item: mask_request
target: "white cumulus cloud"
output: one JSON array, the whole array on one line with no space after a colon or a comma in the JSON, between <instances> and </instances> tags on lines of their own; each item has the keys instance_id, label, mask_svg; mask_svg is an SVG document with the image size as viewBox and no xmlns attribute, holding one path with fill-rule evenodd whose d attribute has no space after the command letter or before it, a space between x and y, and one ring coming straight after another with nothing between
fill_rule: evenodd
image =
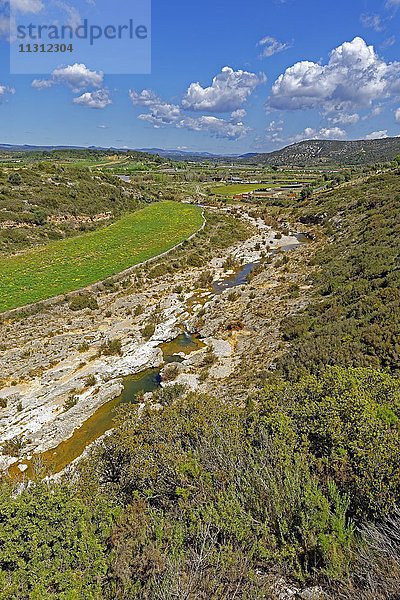
<instances>
[{"instance_id":1,"label":"white cumulus cloud","mask_svg":"<svg viewBox=\"0 0 400 600\"><path fill-rule=\"evenodd\" d=\"M0 98L6 95L7 94L15 94L15 89L11 87L1 84L0 85Z\"/></svg>"},{"instance_id":2,"label":"white cumulus cloud","mask_svg":"<svg viewBox=\"0 0 400 600\"><path fill-rule=\"evenodd\" d=\"M396 109L395 113L393 114L395 114L395 118L396 122L399 122L400 124L400 108Z\"/></svg>"},{"instance_id":3,"label":"white cumulus cloud","mask_svg":"<svg viewBox=\"0 0 400 600\"><path fill-rule=\"evenodd\" d=\"M388 137L388 130L380 130L382 131L378 131L372 132L366 135L365 138L367 140L373 140L384 139Z\"/></svg>"},{"instance_id":4,"label":"white cumulus cloud","mask_svg":"<svg viewBox=\"0 0 400 600\"><path fill-rule=\"evenodd\" d=\"M368 46L362 38L356 37L353 41L344 43L331 52L328 63L324 65L308 61L301 61L290 67L275 81L268 103L271 108L292 110L318 108L322 108L327 111L338 111L350 110L356 107L369 107L374 101L388 98L399 93L400 89L400 62L386 63L376 54L373 46Z\"/></svg>"},{"instance_id":5,"label":"white cumulus cloud","mask_svg":"<svg viewBox=\"0 0 400 600\"><path fill-rule=\"evenodd\" d=\"M262 47L261 57L270 57L276 54L286 50L292 46L290 44L281 42L275 38L271 36L266 36L259 41L257 45Z\"/></svg>"},{"instance_id":6,"label":"white cumulus cloud","mask_svg":"<svg viewBox=\"0 0 400 600\"><path fill-rule=\"evenodd\" d=\"M51 79L45 80L36 79L32 81L32 87L36 89L47 89L55 85L55 81Z\"/></svg>"},{"instance_id":7,"label":"white cumulus cloud","mask_svg":"<svg viewBox=\"0 0 400 600\"><path fill-rule=\"evenodd\" d=\"M237 109L231 113L231 122L239 123L243 120L247 113L248 112L244 109Z\"/></svg>"},{"instance_id":8,"label":"white cumulus cloud","mask_svg":"<svg viewBox=\"0 0 400 600\"><path fill-rule=\"evenodd\" d=\"M346 131L338 127L315 129L316 128L306 127L304 131L292 137L290 141L293 142L298 142L306 140L316 139L331 140L341 140L346 139L347 135Z\"/></svg>"},{"instance_id":9,"label":"white cumulus cloud","mask_svg":"<svg viewBox=\"0 0 400 600\"><path fill-rule=\"evenodd\" d=\"M153 105L149 113L140 114L138 118L144 121L151 123L154 127L159 128L165 125L175 124L181 119L182 115L180 107L176 105L165 102L160 101L157 105Z\"/></svg>"},{"instance_id":10,"label":"white cumulus cloud","mask_svg":"<svg viewBox=\"0 0 400 600\"><path fill-rule=\"evenodd\" d=\"M92 71L83 64L75 63L75 64L63 67L56 68L52 73L51 79L43 80L33 80L32 87L39 89L47 88L57 84L66 85L72 88L75 93L87 88L93 87L98 88L102 85L104 78L103 72Z\"/></svg>"},{"instance_id":11,"label":"white cumulus cloud","mask_svg":"<svg viewBox=\"0 0 400 600\"><path fill-rule=\"evenodd\" d=\"M133 105L140 106L152 106L156 105L161 102L160 98L151 90L145 89L139 93L134 90L129 90L129 96L131 100Z\"/></svg>"},{"instance_id":12,"label":"white cumulus cloud","mask_svg":"<svg viewBox=\"0 0 400 600\"><path fill-rule=\"evenodd\" d=\"M87 65L75 63L75 64L55 69L52 74L54 80L58 83L65 84L71 87L74 91L78 91L87 87L100 87L103 82L104 76L103 72L92 71L85 66Z\"/></svg>"},{"instance_id":13,"label":"white cumulus cloud","mask_svg":"<svg viewBox=\"0 0 400 600\"><path fill-rule=\"evenodd\" d=\"M199 132L205 132L214 137L234 140L246 134L249 130L241 121L244 117L246 113L242 108L232 112L230 121L209 115L204 115L197 117L193 117L187 114L181 106L163 101L160 97L151 90L146 89L139 92L132 90L129 91L129 96L134 107L141 106L148 109L148 112L140 114L138 118L143 121L150 123L153 127L158 128L168 126L172 126L179 129L186 129Z\"/></svg>"},{"instance_id":14,"label":"white cumulus cloud","mask_svg":"<svg viewBox=\"0 0 400 600\"><path fill-rule=\"evenodd\" d=\"M242 106L256 87L266 80L265 76L241 70L235 71L231 67L225 66L220 73L213 78L211 86L203 88L199 81L190 85L182 101L182 106L188 110L210 112L231 112L236 110Z\"/></svg>"},{"instance_id":15,"label":"white cumulus cloud","mask_svg":"<svg viewBox=\"0 0 400 600\"><path fill-rule=\"evenodd\" d=\"M139 93L132 89L129 92L129 96L133 105L148 108L150 112L139 115L139 119L149 122L155 127L158 128L164 125L168 125L172 123L176 123L181 117L181 110L179 106L174 104L163 101L162 99L151 90L145 89L140 92Z\"/></svg>"},{"instance_id":16,"label":"white cumulus cloud","mask_svg":"<svg viewBox=\"0 0 400 600\"><path fill-rule=\"evenodd\" d=\"M342 113L338 112L335 116L331 117L328 119L331 124L336 125L352 125L358 123L360 119L360 115L356 113L351 114L347 113Z\"/></svg>"},{"instance_id":17,"label":"white cumulus cloud","mask_svg":"<svg viewBox=\"0 0 400 600\"><path fill-rule=\"evenodd\" d=\"M205 132L214 137L221 138L225 138L233 140L237 139L248 133L249 129L242 123L233 123L217 117L208 115L204 115L196 118L185 117L177 123L177 128L184 128L199 132Z\"/></svg>"},{"instance_id":18,"label":"white cumulus cloud","mask_svg":"<svg viewBox=\"0 0 400 600\"><path fill-rule=\"evenodd\" d=\"M25 14L34 13L34 14L40 12L44 7L42 0L10 0L10 6L11 10L18 11Z\"/></svg>"},{"instance_id":19,"label":"white cumulus cloud","mask_svg":"<svg viewBox=\"0 0 400 600\"><path fill-rule=\"evenodd\" d=\"M78 97L73 99L73 103L79 105L94 109L103 109L112 103L107 90L101 90L103 89L92 92L87 92Z\"/></svg>"}]
</instances>

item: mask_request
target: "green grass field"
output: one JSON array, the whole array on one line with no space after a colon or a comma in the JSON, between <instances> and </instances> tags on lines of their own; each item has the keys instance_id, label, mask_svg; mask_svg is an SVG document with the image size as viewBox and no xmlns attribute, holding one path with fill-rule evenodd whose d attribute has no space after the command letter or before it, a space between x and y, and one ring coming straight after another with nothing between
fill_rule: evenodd
<instances>
[{"instance_id":1,"label":"green grass field","mask_svg":"<svg viewBox=\"0 0 400 600\"><path fill-rule=\"evenodd\" d=\"M198 230L203 222L200 208L190 205L166 201L152 204L143 209L125 216L115 223L105 228L76 237L59 241L33 249L12 257L0 259L0 312L23 306L84 287L118 273L132 266L166 251L185 239Z\"/></svg>"},{"instance_id":2,"label":"green grass field","mask_svg":"<svg viewBox=\"0 0 400 600\"><path fill-rule=\"evenodd\" d=\"M256 190L268 188L275 188L280 187L281 184L271 183L266 184L236 184L220 186L213 189L213 192L218 195L222 195L227 197L231 197L237 194L241 194L250 192Z\"/></svg>"},{"instance_id":3,"label":"green grass field","mask_svg":"<svg viewBox=\"0 0 400 600\"><path fill-rule=\"evenodd\" d=\"M121 162L119 163L111 163L102 165L98 165L93 168L97 168L105 173L109 173L126 174L135 173L139 171L145 171L149 169L149 166L142 162L134 161Z\"/></svg>"},{"instance_id":4,"label":"green grass field","mask_svg":"<svg viewBox=\"0 0 400 600\"><path fill-rule=\"evenodd\" d=\"M116 167L121 164L122 165L127 163L129 159L125 158L119 159L120 160L101 159L95 157L87 159L77 159L75 160L71 159L64 161L57 161L57 163L67 167L82 168L86 167L91 168Z\"/></svg>"}]
</instances>

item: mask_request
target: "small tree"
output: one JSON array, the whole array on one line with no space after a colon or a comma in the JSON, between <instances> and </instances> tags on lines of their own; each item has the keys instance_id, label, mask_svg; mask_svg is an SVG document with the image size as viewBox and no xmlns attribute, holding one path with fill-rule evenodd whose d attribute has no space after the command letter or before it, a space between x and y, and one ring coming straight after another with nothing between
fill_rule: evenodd
<instances>
[{"instance_id":1,"label":"small tree","mask_svg":"<svg viewBox=\"0 0 400 600\"><path fill-rule=\"evenodd\" d=\"M312 188L308 186L302 189L300 195L300 199L303 200L310 198L312 194Z\"/></svg>"},{"instance_id":2,"label":"small tree","mask_svg":"<svg viewBox=\"0 0 400 600\"><path fill-rule=\"evenodd\" d=\"M122 349L122 345L121 340L117 339L112 339L114 340L109 340L101 345L101 352L103 355L110 356L120 355L121 356L123 354Z\"/></svg>"},{"instance_id":3,"label":"small tree","mask_svg":"<svg viewBox=\"0 0 400 600\"><path fill-rule=\"evenodd\" d=\"M20 185L22 182L22 178L20 174L16 172L14 172L9 175L8 180L12 185Z\"/></svg>"}]
</instances>

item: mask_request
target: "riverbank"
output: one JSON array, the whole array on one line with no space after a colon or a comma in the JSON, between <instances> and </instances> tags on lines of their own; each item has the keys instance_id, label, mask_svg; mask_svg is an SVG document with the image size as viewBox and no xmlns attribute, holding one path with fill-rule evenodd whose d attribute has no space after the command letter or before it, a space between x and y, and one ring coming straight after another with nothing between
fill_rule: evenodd
<instances>
[{"instance_id":1,"label":"riverbank","mask_svg":"<svg viewBox=\"0 0 400 600\"><path fill-rule=\"evenodd\" d=\"M161 344L176 338L183 328L193 332L199 331L204 339L205 349L196 351L176 364L173 382L207 392L228 387L234 370L242 361L244 348L251 335L247 329L231 323L229 329L224 321L246 310L254 282L260 275L252 276L251 285L244 286L238 281L225 291L216 294L212 284L231 278L246 265L253 265L249 272L267 258L277 263L281 259L278 250L300 247L296 235L283 235L274 231L262 221L242 214L254 233L243 243L234 245L202 266L147 282L145 289L123 290L99 293L97 297L99 309L93 312L87 309L74 316L63 307L53 307L43 314L32 316L22 322L1 326L8 329L8 347L1 349L0 366L9 383L0 392L0 401L7 406L0 412L0 443L9 444L21 442L20 457L3 456L0 463L3 469L20 460L22 466L34 455L47 453L69 439L102 407L118 398L123 390L123 377L134 376L150 368L157 369L165 365ZM112 341L118 340L118 353L106 355ZM235 290L236 300L230 298L232 286Z\"/></svg>"}]
</instances>

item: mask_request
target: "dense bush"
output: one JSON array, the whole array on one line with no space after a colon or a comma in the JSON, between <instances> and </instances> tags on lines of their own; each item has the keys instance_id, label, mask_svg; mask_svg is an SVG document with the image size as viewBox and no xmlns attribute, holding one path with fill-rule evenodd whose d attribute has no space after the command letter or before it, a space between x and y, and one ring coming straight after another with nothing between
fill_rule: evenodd
<instances>
[{"instance_id":1,"label":"dense bush","mask_svg":"<svg viewBox=\"0 0 400 600\"><path fill-rule=\"evenodd\" d=\"M71 311L79 311L87 308L91 310L95 310L99 308L97 301L95 297L89 294L85 293L81 293L73 296L69 301L68 305Z\"/></svg>"},{"instance_id":2,"label":"dense bush","mask_svg":"<svg viewBox=\"0 0 400 600\"><path fill-rule=\"evenodd\" d=\"M296 378L309 371L316 373L326 365L369 366L397 371L400 360L400 276L399 265L400 243L400 176L394 174L372 178L363 185L322 195L316 202L312 202L299 212L307 219L322 214L325 225L331 236L330 242L318 253L315 262L320 268L314 282L314 302L300 315L288 318L283 325L284 337L291 342L291 349L278 364L285 377Z\"/></svg>"},{"instance_id":3,"label":"dense bush","mask_svg":"<svg viewBox=\"0 0 400 600\"><path fill-rule=\"evenodd\" d=\"M154 335L157 325L156 322L151 321L146 324L142 330L142 334L143 338L147 341Z\"/></svg>"},{"instance_id":4,"label":"dense bush","mask_svg":"<svg viewBox=\"0 0 400 600\"><path fill-rule=\"evenodd\" d=\"M49 485L43 484L32 484L28 489L14 491L14 495L5 483L0 488L0 598L6 600L18 600L24 598L39 600L79 599L94 600L101 597L101 586L107 571L106 541L112 518L112 512L100 498L94 507L76 497L71 488L61 485Z\"/></svg>"},{"instance_id":5,"label":"dense bush","mask_svg":"<svg viewBox=\"0 0 400 600\"><path fill-rule=\"evenodd\" d=\"M5 598L98 598L115 599L192 597L207 598L229 598L239 589L246 598L272 598L270 572L279 572L303 582L329 584L350 599L354 590L382 583L390 589L400 589L400 571L395 554L389 582L384 549L390 543L387 527L379 530L380 547L371 546L372 525L362 526L368 516L389 514L399 494L400 468L396 450L399 444L399 382L390 376L368 369L330 369L319 378L311 375L296 383L276 381L245 406L237 407L217 402L214 398L194 395L163 406L162 410L145 409L139 416L137 407L129 404L118 414L116 430L99 444L82 464L74 486L34 484L29 489L12 491L5 485L0 496L0 569ZM367 564L374 565L374 582L361 580Z\"/></svg>"},{"instance_id":6,"label":"dense bush","mask_svg":"<svg viewBox=\"0 0 400 600\"><path fill-rule=\"evenodd\" d=\"M22 179L21 175L17 172L14 172L9 175L8 180L12 185L19 185L22 183Z\"/></svg>"},{"instance_id":7,"label":"dense bush","mask_svg":"<svg viewBox=\"0 0 400 600\"><path fill-rule=\"evenodd\" d=\"M172 598L172 580L185 582L187 595L199 590L200 597L213 597L222 581L225 595L233 592L240 576L243 586L264 585L253 573L279 568L284 573L311 581L329 579L343 582L349 576L353 552L357 544L356 525L378 513L385 514L392 510L400 490L400 469L397 458L399 439L398 416L400 412L399 384L397 380L372 370L334 368L319 377L307 377L297 383L275 382L245 408L227 406L209 398L193 396L187 400L180 400L158 412L146 411L139 418L136 409L126 408L119 416L117 429L91 457L83 472L83 479L100 483L100 490L120 501L124 509L122 518L115 526L111 541L111 572L106 598L155 597L157 586L162 584ZM191 576L196 564L201 564L197 576Z\"/></svg>"},{"instance_id":8,"label":"dense bush","mask_svg":"<svg viewBox=\"0 0 400 600\"><path fill-rule=\"evenodd\" d=\"M347 494L350 499L351 514L355 517L377 517L394 509L400 496L400 465L397 458L400 441L400 381L382 373L369 369L344 369L335 367L329 369L318 377L310 375L303 378L298 383L276 382L267 387L261 398L263 406L261 422L279 439L289 439L297 451L304 447L312 457L312 466L323 480L333 479L343 493Z\"/></svg>"},{"instance_id":9,"label":"dense bush","mask_svg":"<svg viewBox=\"0 0 400 600\"><path fill-rule=\"evenodd\" d=\"M112 339L102 344L101 349L101 354L108 356L120 356L123 354L122 349L122 343L120 339Z\"/></svg>"}]
</instances>

